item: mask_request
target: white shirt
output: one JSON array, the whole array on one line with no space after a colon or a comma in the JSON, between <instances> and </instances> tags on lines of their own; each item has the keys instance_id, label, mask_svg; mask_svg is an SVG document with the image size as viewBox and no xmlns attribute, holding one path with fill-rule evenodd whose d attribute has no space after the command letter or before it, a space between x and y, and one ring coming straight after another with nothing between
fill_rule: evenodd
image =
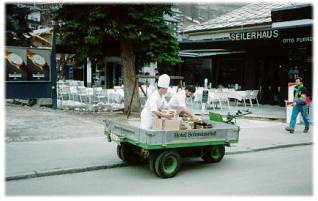
<instances>
[{"instance_id":1,"label":"white shirt","mask_svg":"<svg viewBox=\"0 0 318 201\"><path fill-rule=\"evenodd\" d=\"M159 111L163 109L168 107L168 105L166 101L164 96L160 96L158 89L149 96L141 113L141 119L140 128L147 129L151 129L153 119L155 115L155 114L152 113L155 111Z\"/></svg>"},{"instance_id":2,"label":"white shirt","mask_svg":"<svg viewBox=\"0 0 318 201\"><path fill-rule=\"evenodd\" d=\"M186 94L185 90L182 90L173 95L169 102L169 106L173 109L178 110L181 108L179 107L186 107Z\"/></svg>"}]
</instances>

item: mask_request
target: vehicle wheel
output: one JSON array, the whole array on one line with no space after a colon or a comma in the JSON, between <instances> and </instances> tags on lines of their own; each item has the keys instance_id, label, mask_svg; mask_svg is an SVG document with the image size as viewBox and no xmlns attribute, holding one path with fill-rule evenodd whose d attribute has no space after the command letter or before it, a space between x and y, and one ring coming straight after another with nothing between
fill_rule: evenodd
<instances>
[{"instance_id":1,"label":"vehicle wheel","mask_svg":"<svg viewBox=\"0 0 318 201\"><path fill-rule=\"evenodd\" d=\"M165 151L159 154L157 158L155 160L155 170L158 176L164 178L170 178L175 176L179 170L181 166L181 157L179 153L177 151L173 150L168 150L170 151Z\"/></svg>"},{"instance_id":2,"label":"vehicle wheel","mask_svg":"<svg viewBox=\"0 0 318 201\"><path fill-rule=\"evenodd\" d=\"M120 158L124 161L131 165L135 165L140 163L140 161L141 161L139 156L137 152L136 154L136 149L133 148L133 146L126 143L122 143L121 145L118 145L117 150L119 158Z\"/></svg>"},{"instance_id":3,"label":"vehicle wheel","mask_svg":"<svg viewBox=\"0 0 318 201\"><path fill-rule=\"evenodd\" d=\"M211 163L215 163L220 162L223 158L225 153L225 149L224 145L216 145L214 146L209 146L205 148L204 147L202 158L205 162Z\"/></svg>"},{"instance_id":4,"label":"vehicle wheel","mask_svg":"<svg viewBox=\"0 0 318 201\"><path fill-rule=\"evenodd\" d=\"M158 158L158 153L154 152L152 153L150 153L149 156L149 169L154 173L159 176L156 172L155 167L155 163L157 156Z\"/></svg>"},{"instance_id":5,"label":"vehicle wheel","mask_svg":"<svg viewBox=\"0 0 318 201\"><path fill-rule=\"evenodd\" d=\"M117 145L117 155L120 159L124 161L124 159L122 155L122 149L121 151L122 147L121 145Z\"/></svg>"}]
</instances>

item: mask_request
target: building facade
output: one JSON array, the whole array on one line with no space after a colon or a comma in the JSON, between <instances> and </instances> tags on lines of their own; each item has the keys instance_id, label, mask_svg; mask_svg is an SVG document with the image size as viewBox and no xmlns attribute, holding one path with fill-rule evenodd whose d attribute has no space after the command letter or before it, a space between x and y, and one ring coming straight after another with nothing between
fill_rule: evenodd
<instances>
[{"instance_id":1,"label":"building facade","mask_svg":"<svg viewBox=\"0 0 318 201\"><path fill-rule=\"evenodd\" d=\"M183 40L180 44L181 49L181 53L184 63L179 66L175 69L180 75L184 75L189 83L202 86L204 78L208 78L213 88L221 85L224 87L231 87L238 86L242 89L256 89L260 90L260 101L265 104L273 104L284 105L284 100L287 100L288 88L288 82L292 82L297 75L303 77L305 85L312 91L313 69L313 37L312 33L313 29L312 8L312 4L284 3L279 4L269 3L252 3L237 9L229 13L199 25L191 26L184 30Z\"/></svg>"}]
</instances>

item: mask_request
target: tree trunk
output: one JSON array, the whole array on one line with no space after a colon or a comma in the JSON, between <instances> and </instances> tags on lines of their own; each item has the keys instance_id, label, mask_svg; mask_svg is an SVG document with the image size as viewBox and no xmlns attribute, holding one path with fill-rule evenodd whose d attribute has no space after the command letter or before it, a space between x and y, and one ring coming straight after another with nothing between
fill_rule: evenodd
<instances>
[{"instance_id":1,"label":"tree trunk","mask_svg":"<svg viewBox=\"0 0 318 201\"><path fill-rule=\"evenodd\" d=\"M121 57L123 66L124 84L124 113L127 114L129 108L130 102L131 104L130 111L139 113L140 111L139 91L138 88L138 80L136 80L136 74L135 57L132 44L128 42L121 42ZM131 101L132 97L133 95L133 100Z\"/></svg>"}]
</instances>

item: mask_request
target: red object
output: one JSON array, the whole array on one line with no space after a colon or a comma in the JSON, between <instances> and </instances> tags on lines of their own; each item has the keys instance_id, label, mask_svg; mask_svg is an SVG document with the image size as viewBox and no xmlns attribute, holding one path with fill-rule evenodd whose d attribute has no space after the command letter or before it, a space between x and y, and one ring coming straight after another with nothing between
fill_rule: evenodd
<instances>
[{"instance_id":1,"label":"red object","mask_svg":"<svg viewBox=\"0 0 318 201\"><path fill-rule=\"evenodd\" d=\"M288 101L290 102L294 101L294 89L296 85L296 83L294 82L288 82Z\"/></svg>"},{"instance_id":2,"label":"red object","mask_svg":"<svg viewBox=\"0 0 318 201\"><path fill-rule=\"evenodd\" d=\"M289 87L296 85L296 83L294 82L289 82L288 84L288 88Z\"/></svg>"},{"instance_id":3,"label":"red object","mask_svg":"<svg viewBox=\"0 0 318 201\"><path fill-rule=\"evenodd\" d=\"M309 96L304 93L303 92L302 96L305 96L305 100L301 100L302 104L308 104L306 105L310 104L310 100Z\"/></svg>"},{"instance_id":4,"label":"red object","mask_svg":"<svg viewBox=\"0 0 318 201\"><path fill-rule=\"evenodd\" d=\"M288 105L292 105L293 103L294 102L287 101L286 104Z\"/></svg>"}]
</instances>

